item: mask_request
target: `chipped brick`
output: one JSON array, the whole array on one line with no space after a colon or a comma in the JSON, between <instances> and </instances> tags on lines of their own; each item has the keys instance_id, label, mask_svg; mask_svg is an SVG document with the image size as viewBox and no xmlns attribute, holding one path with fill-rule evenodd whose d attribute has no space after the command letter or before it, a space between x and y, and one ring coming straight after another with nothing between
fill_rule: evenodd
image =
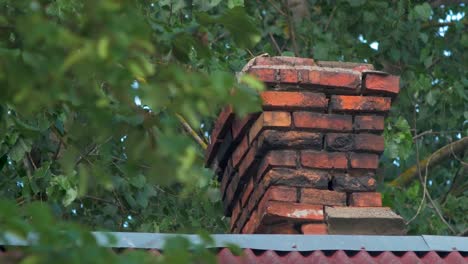
<instances>
[{"instance_id":1,"label":"chipped brick","mask_svg":"<svg viewBox=\"0 0 468 264\"><path fill-rule=\"evenodd\" d=\"M249 143L253 142L259 134L263 129L274 128L289 128L291 125L291 116L289 112L267 111L262 113L252 126L249 132Z\"/></svg>"},{"instance_id":2,"label":"chipped brick","mask_svg":"<svg viewBox=\"0 0 468 264\"><path fill-rule=\"evenodd\" d=\"M312 187L322 189L328 188L328 184L330 177L326 171L305 169L274 168L266 173L262 180L266 186L275 185L282 185L296 187Z\"/></svg>"},{"instance_id":3,"label":"chipped brick","mask_svg":"<svg viewBox=\"0 0 468 264\"><path fill-rule=\"evenodd\" d=\"M345 153L337 152L327 152L305 151L301 151L301 164L306 167L312 168L327 169L347 169L347 159Z\"/></svg>"},{"instance_id":4,"label":"chipped brick","mask_svg":"<svg viewBox=\"0 0 468 264\"><path fill-rule=\"evenodd\" d=\"M372 177L368 176L354 177L346 175L336 175L333 177L332 186L333 190L343 192L371 192L376 190L376 180Z\"/></svg>"},{"instance_id":5,"label":"chipped brick","mask_svg":"<svg viewBox=\"0 0 468 264\"><path fill-rule=\"evenodd\" d=\"M367 73L364 79L364 88L365 86L364 93L367 94L389 94L393 96L398 95L400 88L400 79L398 76L381 74Z\"/></svg>"},{"instance_id":6,"label":"chipped brick","mask_svg":"<svg viewBox=\"0 0 468 264\"><path fill-rule=\"evenodd\" d=\"M293 115L295 127L300 128L315 129L321 131L338 131L336 132L345 131L352 131L352 117L347 115L327 114L316 113L310 112L294 112Z\"/></svg>"},{"instance_id":7,"label":"chipped brick","mask_svg":"<svg viewBox=\"0 0 468 264\"><path fill-rule=\"evenodd\" d=\"M382 197L380 193L376 192L355 192L357 193L353 193L349 194L349 206L362 207L381 207L382 205Z\"/></svg>"},{"instance_id":8,"label":"chipped brick","mask_svg":"<svg viewBox=\"0 0 468 264\"><path fill-rule=\"evenodd\" d=\"M346 193L327 190L320 190L312 188L303 188L301 191L300 202L308 204L329 205L337 205L346 206Z\"/></svg>"},{"instance_id":9,"label":"chipped brick","mask_svg":"<svg viewBox=\"0 0 468 264\"><path fill-rule=\"evenodd\" d=\"M261 93L261 97L263 101L263 110L287 110L304 109L311 110L309 109L325 110L328 105L328 100L324 93L301 92L279 91L266 91Z\"/></svg>"},{"instance_id":10,"label":"chipped brick","mask_svg":"<svg viewBox=\"0 0 468 264\"><path fill-rule=\"evenodd\" d=\"M259 137L259 145L263 147L261 148L266 150L287 148L290 149L322 149L322 135L318 133L302 131L294 131L268 130L264 130Z\"/></svg>"},{"instance_id":11,"label":"chipped brick","mask_svg":"<svg viewBox=\"0 0 468 264\"><path fill-rule=\"evenodd\" d=\"M389 112L391 104L391 99L388 97L362 96L332 95L330 103L332 111L341 112Z\"/></svg>"}]
</instances>

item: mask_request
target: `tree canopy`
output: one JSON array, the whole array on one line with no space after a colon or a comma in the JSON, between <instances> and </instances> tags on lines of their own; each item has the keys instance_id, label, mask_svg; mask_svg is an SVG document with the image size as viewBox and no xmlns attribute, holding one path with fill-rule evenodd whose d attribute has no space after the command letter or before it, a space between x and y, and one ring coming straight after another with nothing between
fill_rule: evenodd
<instances>
[{"instance_id":1,"label":"tree canopy","mask_svg":"<svg viewBox=\"0 0 468 264\"><path fill-rule=\"evenodd\" d=\"M265 1L221 0L100 0L0 0L0 199L0 230L24 234L31 232L46 234L41 242L50 250L31 250L31 263L43 262L72 247L77 249L71 260L90 250L107 262L118 257L96 247L88 233L79 231L83 227L89 230L160 232L227 232L215 180L211 171L203 168L204 145L209 141L212 121L222 106L231 104L239 115L259 110L257 93L264 86L250 75L236 80L236 74L248 60L261 54L308 57L320 60L372 63L377 69L401 76L402 90L386 122L385 134L386 146L379 174L385 205L391 206L407 220L410 234L466 235L468 218L468 93L467 55L468 40L465 1L435 0L431 1L299 0ZM123 262L139 259L137 255L120 256ZM67 230L82 240L66 235L60 230Z\"/></svg>"}]
</instances>

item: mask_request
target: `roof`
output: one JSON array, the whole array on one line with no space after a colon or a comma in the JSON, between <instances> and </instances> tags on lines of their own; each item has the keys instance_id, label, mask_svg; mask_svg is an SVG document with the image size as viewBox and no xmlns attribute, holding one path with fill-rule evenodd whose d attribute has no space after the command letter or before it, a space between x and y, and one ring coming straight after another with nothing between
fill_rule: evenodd
<instances>
[{"instance_id":1,"label":"roof","mask_svg":"<svg viewBox=\"0 0 468 264\"><path fill-rule=\"evenodd\" d=\"M347 263L468 263L468 237L460 237L423 235L417 236L375 236L353 235L247 235L216 234L212 236L214 243L211 247L219 249L218 256L219 263ZM176 236L184 236L193 243L202 243L197 235L159 234L151 233L109 232L94 232L99 244L106 247L119 248L131 248L144 249L159 252L163 247L166 239ZM4 245L17 246L27 246L29 241L34 241L33 235L28 241L9 235L6 241L0 242ZM226 246L230 244L235 244L244 250L242 256L235 256ZM110 244L107 234L113 235L116 240L116 244Z\"/></svg>"}]
</instances>

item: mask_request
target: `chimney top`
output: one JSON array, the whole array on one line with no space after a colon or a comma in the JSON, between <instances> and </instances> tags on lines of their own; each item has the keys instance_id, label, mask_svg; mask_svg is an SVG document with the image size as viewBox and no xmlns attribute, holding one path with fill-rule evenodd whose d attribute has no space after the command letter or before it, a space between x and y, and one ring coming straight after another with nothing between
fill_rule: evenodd
<instances>
[{"instance_id":1,"label":"chimney top","mask_svg":"<svg viewBox=\"0 0 468 264\"><path fill-rule=\"evenodd\" d=\"M212 132L212 140L206 152L206 165L214 170L218 177L226 215L231 217L231 233L316 234L405 234L404 221L390 209L382 206L381 195L376 190L375 176L380 156L384 150L384 142L382 134L384 127L384 118L390 109L392 100L399 93L399 77L374 70L373 65L341 62L320 62L305 58L285 57L258 57L247 64L242 72L254 75L266 84L267 90L260 93L263 112L251 114L242 118L237 117L229 105L220 113Z\"/></svg>"}]
</instances>

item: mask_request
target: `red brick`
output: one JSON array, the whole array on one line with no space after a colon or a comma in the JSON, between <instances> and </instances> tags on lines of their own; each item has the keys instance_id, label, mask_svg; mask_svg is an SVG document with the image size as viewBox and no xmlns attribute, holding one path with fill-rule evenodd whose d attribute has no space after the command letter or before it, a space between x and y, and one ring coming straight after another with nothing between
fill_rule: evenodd
<instances>
[{"instance_id":1,"label":"red brick","mask_svg":"<svg viewBox=\"0 0 468 264\"><path fill-rule=\"evenodd\" d=\"M291 114L288 112L268 111L264 111L255 122L251 128L249 132L249 143L255 140L259 134L263 129L272 128L287 128L291 126Z\"/></svg>"},{"instance_id":2,"label":"red brick","mask_svg":"<svg viewBox=\"0 0 468 264\"><path fill-rule=\"evenodd\" d=\"M231 181L232 171L233 173L232 167L229 163L225 170L222 177L221 181L220 190L221 193L224 197L225 192L229 182Z\"/></svg>"},{"instance_id":3,"label":"red brick","mask_svg":"<svg viewBox=\"0 0 468 264\"><path fill-rule=\"evenodd\" d=\"M351 153L350 156L350 160L351 168L366 169L377 169L378 167L379 160L379 156L375 154L359 153Z\"/></svg>"},{"instance_id":4,"label":"red brick","mask_svg":"<svg viewBox=\"0 0 468 264\"><path fill-rule=\"evenodd\" d=\"M297 200L297 188L285 186L273 186L269 188L268 189L264 195L264 199L267 201L279 201L292 202L296 202Z\"/></svg>"},{"instance_id":5,"label":"red brick","mask_svg":"<svg viewBox=\"0 0 468 264\"><path fill-rule=\"evenodd\" d=\"M233 110L231 106L227 106L222 110L217 119L214 126L213 130L211 134L211 140L214 141L223 139L223 138L229 127L234 118L234 115Z\"/></svg>"},{"instance_id":6,"label":"red brick","mask_svg":"<svg viewBox=\"0 0 468 264\"><path fill-rule=\"evenodd\" d=\"M233 121L231 126L233 139L236 142L246 133L254 121L258 118L259 114L260 113L252 113L254 114L249 114L243 118L237 118Z\"/></svg>"},{"instance_id":7,"label":"red brick","mask_svg":"<svg viewBox=\"0 0 468 264\"><path fill-rule=\"evenodd\" d=\"M301 191L300 201L301 203L321 205L337 205L346 206L346 193L327 190L321 190L310 188L303 188Z\"/></svg>"},{"instance_id":8,"label":"red brick","mask_svg":"<svg viewBox=\"0 0 468 264\"><path fill-rule=\"evenodd\" d=\"M286 202L273 201L269 201L266 205L266 209L263 215L262 223L271 223L276 222L282 220L310 221L324 221L324 217L323 206L319 205L313 205L296 203Z\"/></svg>"},{"instance_id":9,"label":"red brick","mask_svg":"<svg viewBox=\"0 0 468 264\"><path fill-rule=\"evenodd\" d=\"M334 175L332 185L333 190L343 192L371 192L376 190L376 181L373 177L367 176L354 177L347 175Z\"/></svg>"},{"instance_id":10,"label":"red brick","mask_svg":"<svg viewBox=\"0 0 468 264\"><path fill-rule=\"evenodd\" d=\"M347 169L347 159L345 153L337 152L325 152L305 151L301 151L301 164L306 167L312 168L327 169Z\"/></svg>"},{"instance_id":11,"label":"red brick","mask_svg":"<svg viewBox=\"0 0 468 264\"><path fill-rule=\"evenodd\" d=\"M213 159L217 153L222 141L232 122L234 118L233 110L231 106L227 106L222 110L214 124L214 127L211 134L211 143L208 147L205 153L205 161L206 167L210 167Z\"/></svg>"},{"instance_id":12,"label":"red brick","mask_svg":"<svg viewBox=\"0 0 468 264\"><path fill-rule=\"evenodd\" d=\"M255 161L255 160L257 153L256 142L254 142L251 146L244 158L240 163L238 167L238 172L240 177L243 178L244 178L246 173L251 167Z\"/></svg>"},{"instance_id":13,"label":"red brick","mask_svg":"<svg viewBox=\"0 0 468 264\"><path fill-rule=\"evenodd\" d=\"M249 149L248 140L247 136L245 136L236 149L233 153L232 156L232 166L235 168L237 168L241 160L242 160L246 153Z\"/></svg>"},{"instance_id":14,"label":"red brick","mask_svg":"<svg viewBox=\"0 0 468 264\"><path fill-rule=\"evenodd\" d=\"M322 189L328 188L328 184L330 179L328 172L321 170L302 169L282 168L274 168L269 170L261 180L266 186L275 185L280 185L300 187L312 187Z\"/></svg>"},{"instance_id":15,"label":"red brick","mask_svg":"<svg viewBox=\"0 0 468 264\"><path fill-rule=\"evenodd\" d=\"M292 149L322 149L322 134L313 132L288 130L290 131L274 130L264 130L260 135L258 139L258 143L262 150L279 149L285 149L283 148Z\"/></svg>"},{"instance_id":16,"label":"red brick","mask_svg":"<svg viewBox=\"0 0 468 264\"><path fill-rule=\"evenodd\" d=\"M241 233L244 234L251 234L255 233L256 230L259 223L259 219L257 216L257 214L252 214L250 218L247 222L243 227Z\"/></svg>"},{"instance_id":17,"label":"red brick","mask_svg":"<svg viewBox=\"0 0 468 264\"><path fill-rule=\"evenodd\" d=\"M294 112L293 115L294 123L297 128L301 128L316 129L322 131L352 131L352 117L347 115L327 114L316 113L310 112Z\"/></svg>"},{"instance_id":18,"label":"red brick","mask_svg":"<svg viewBox=\"0 0 468 264\"><path fill-rule=\"evenodd\" d=\"M263 225L261 224L258 228L256 232L258 234L300 234L295 227L293 223L276 223L278 224L268 225Z\"/></svg>"},{"instance_id":19,"label":"red brick","mask_svg":"<svg viewBox=\"0 0 468 264\"><path fill-rule=\"evenodd\" d=\"M366 134L362 133L364 134L356 134L354 137L354 149L358 151L364 151L375 152L380 153L384 151L384 140L383 136L376 135L372 134Z\"/></svg>"},{"instance_id":20,"label":"red brick","mask_svg":"<svg viewBox=\"0 0 468 264\"><path fill-rule=\"evenodd\" d=\"M210 167L213 160L217 153L222 141L218 140L214 140L216 141L212 141L208 146L208 147L205 152L205 167L209 168Z\"/></svg>"},{"instance_id":21,"label":"red brick","mask_svg":"<svg viewBox=\"0 0 468 264\"><path fill-rule=\"evenodd\" d=\"M321 235L328 234L327 227L327 225L325 224L312 223L302 224L301 229L302 233L308 235L316 234L317 235Z\"/></svg>"},{"instance_id":22,"label":"red brick","mask_svg":"<svg viewBox=\"0 0 468 264\"><path fill-rule=\"evenodd\" d=\"M278 65L299 66L312 66L316 65L314 60L310 58L286 57L288 56L278 56L274 57L260 57L256 58L255 63L256 66L267 66Z\"/></svg>"},{"instance_id":23,"label":"red brick","mask_svg":"<svg viewBox=\"0 0 468 264\"><path fill-rule=\"evenodd\" d=\"M263 101L263 109L266 110L287 109L285 110L294 109L308 109L306 110L315 109L326 109L328 105L328 100L324 93L300 92L278 91L266 91L261 93L261 97Z\"/></svg>"},{"instance_id":24,"label":"red brick","mask_svg":"<svg viewBox=\"0 0 468 264\"><path fill-rule=\"evenodd\" d=\"M261 163L257 174L257 178L258 178L262 177L265 172L269 169L273 167L295 167L296 165L296 151L288 150L272 150L267 153L264 157L263 161Z\"/></svg>"},{"instance_id":25,"label":"red brick","mask_svg":"<svg viewBox=\"0 0 468 264\"><path fill-rule=\"evenodd\" d=\"M349 151L354 149L354 135L352 134L334 133L330 133L326 135L326 146L328 150L339 151Z\"/></svg>"},{"instance_id":26,"label":"red brick","mask_svg":"<svg viewBox=\"0 0 468 264\"><path fill-rule=\"evenodd\" d=\"M269 68L261 68L257 67L255 68L253 67L249 69L248 72L256 77L260 80L266 83L273 83L277 82L277 79L276 78L278 70L277 69Z\"/></svg>"},{"instance_id":27,"label":"red brick","mask_svg":"<svg viewBox=\"0 0 468 264\"><path fill-rule=\"evenodd\" d=\"M238 202L240 201L236 202L232 212L230 222L230 227L232 231L236 223L239 218L241 213L242 213L242 208L240 202Z\"/></svg>"},{"instance_id":28,"label":"red brick","mask_svg":"<svg viewBox=\"0 0 468 264\"><path fill-rule=\"evenodd\" d=\"M241 199L241 203L243 207L246 207L247 202L255 186L254 183L253 178L251 177L242 195Z\"/></svg>"},{"instance_id":29,"label":"red brick","mask_svg":"<svg viewBox=\"0 0 468 264\"><path fill-rule=\"evenodd\" d=\"M358 192L354 193L349 194L349 206L362 207L381 207L382 205L382 198L380 193L378 192Z\"/></svg>"},{"instance_id":30,"label":"red brick","mask_svg":"<svg viewBox=\"0 0 468 264\"><path fill-rule=\"evenodd\" d=\"M382 116L377 116L367 115L365 116L356 116L355 119L355 129L358 131L377 131L379 132L384 130L384 117Z\"/></svg>"},{"instance_id":31,"label":"red brick","mask_svg":"<svg viewBox=\"0 0 468 264\"><path fill-rule=\"evenodd\" d=\"M400 88L400 78L397 76L380 74L366 73L364 81L364 88L365 86L364 93L367 94L380 93L394 95L398 95Z\"/></svg>"},{"instance_id":32,"label":"red brick","mask_svg":"<svg viewBox=\"0 0 468 264\"><path fill-rule=\"evenodd\" d=\"M334 133L330 133L326 135L326 145L328 150L339 151L345 152L348 151L360 151L375 152L379 153L383 152L384 148L384 140L382 136L371 134L361 133L363 134L352 134Z\"/></svg>"},{"instance_id":33,"label":"red brick","mask_svg":"<svg viewBox=\"0 0 468 264\"><path fill-rule=\"evenodd\" d=\"M298 76L298 72L297 70L293 68L289 69L285 68L280 68L282 69L279 69L280 78L280 82L283 83L295 84L299 82Z\"/></svg>"},{"instance_id":34,"label":"red brick","mask_svg":"<svg viewBox=\"0 0 468 264\"><path fill-rule=\"evenodd\" d=\"M391 98L387 97L365 96L359 96L337 95L332 95L330 104L333 111L346 112L386 112L390 110L391 104Z\"/></svg>"},{"instance_id":35,"label":"red brick","mask_svg":"<svg viewBox=\"0 0 468 264\"><path fill-rule=\"evenodd\" d=\"M225 212L229 214L233 204L233 200L235 199L235 195L238 188L240 178L237 173L233 175L231 181L228 185L226 189L224 199L223 201Z\"/></svg>"},{"instance_id":36,"label":"red brick","mask_svg":"<svg viewBox=\"0 0 468 264\"><path fill-rule=\"evenodd\" d=\"M308 79L308 83L315 85L337 87L342 88L346 88L351 91L357 91L360 84L361 74L348 70L332 69L322 68L318 68L309 71Z\"/></svg>"}]
</instances>

